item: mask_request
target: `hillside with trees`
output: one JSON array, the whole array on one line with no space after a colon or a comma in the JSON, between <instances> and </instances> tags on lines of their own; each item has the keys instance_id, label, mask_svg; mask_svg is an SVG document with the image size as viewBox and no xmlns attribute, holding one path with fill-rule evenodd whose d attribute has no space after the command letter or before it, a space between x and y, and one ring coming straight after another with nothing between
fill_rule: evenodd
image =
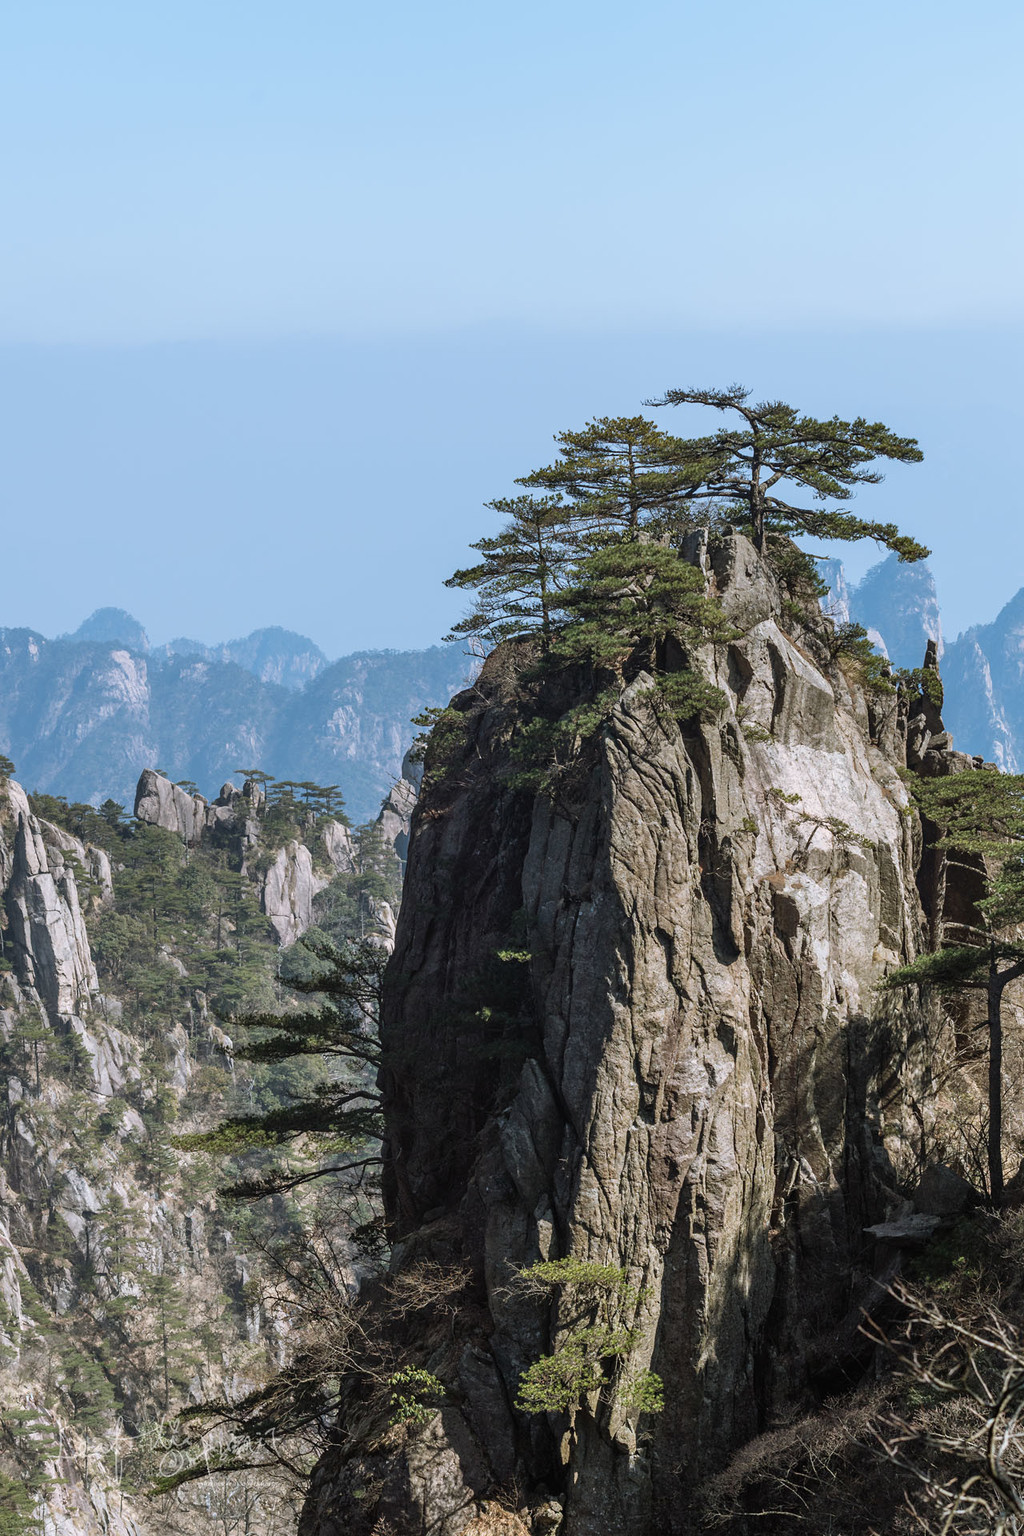
<instances>
[{"instance_id":1,"label":"hillside with trees","mask_svg":"<svg viewBox=\"0 0 1024 1536\"><path fill-rule=\"evenodd\" d=\"M0 1205L0 1508L5 1532L35 1532L42 1512L60 1532L176 1532L265 1530L280 1536L295 1529L307 1472L323 1444L323 1410L267 1450L213 1422L191 1430L182 1409L260 1391L311 1341L301 1326L305 1308L324 1304L324 1286L339 1307L376 1241L377 1182L369 1173L380 1131L368 1116L343 1141L359 1158L340 1156L339 1137L296 1122L296 1102L332 1106L359 1087L319 1036L281 1052L262 1021L280 1012L288 1028L328 1001L313 985L324 955L383 954L398 902L401 866L387 823L350 827L336 786L279 782L256 769L188 838L152 810L207 803L151 773L142 777L138 818L110 800L98 809L42 793L26 797L5 758L0 786L0 1042L6 1087L0 1135L4 1188ZM281 944L266 878L284 853L292 874L309 862L314 890L298 941ZM299 1175L312 1157L333 1170L327 1191L307 1189ZM229 1146L203 1140L222 1120L250 1127ZM229 1185L265 1185L277 1170L272 1197L232 1198ZM198 1457L209 1477L174 1489L174 1474ZM268 1127L289 1119L289 1135L275 1139ZM304 988L305 1013L292 1000L295 986Z\"/></svg>"}]
</instances>

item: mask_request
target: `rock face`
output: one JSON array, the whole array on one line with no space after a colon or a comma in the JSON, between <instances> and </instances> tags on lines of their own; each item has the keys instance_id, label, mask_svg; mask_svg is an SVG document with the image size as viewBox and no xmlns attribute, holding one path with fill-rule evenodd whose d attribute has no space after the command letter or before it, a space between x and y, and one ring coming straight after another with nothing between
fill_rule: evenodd
<instances>
[{"instance_id":1,"label":"rock face","mask_svg":"<svg viewBox=\"0 0 1024 1536\"><path fill-rule=\"evenodd\" d=\"M491 657L474 691L454 701L465 718L465 748L443 777L428 785L416 813L384 1017L388 1205L400 1237L395 1264L468 1263L476 1289L452 1326L449 1402L429 1433L456 1451L462 1485L451 1487L451 1453L424 1459L447 1470L434 1502L421 1485L391 1517L399 1528L457 1536L501 1485L519 1488L522 1518L550 1531L552 1493L564 1505L564 1536L650 1536L687 1531L694 1486L768 1422L838 1388L849 1365L834 1344L874 1249L864 1228L902 1210L894 1170L930 1101L928 1023L875 990L885 972L916 954L925 930L916 884L920 850L898 769L905 761L906 718L876 718L856 685L828 660L820 616L794 626L775 580L745 538L693 539L690 553L741 635L700 662L729 702L718 723L684 730L652 709L649 677L633 677L603 730L549 799L510 787L507 745L523 721L505 652ZM566 1337L567 1315L522 1300L512 1272L537 1260L568 1255L625 1270L637 1297L624 1323L636 1331L625 1382L649 1366L665 1380L665 1412L638 1420L624 1386L594 1412L582 1412L568 1472L546 1421L511 1410L523 1369ZM352 1444L320 1466L303 1528L308 1536L363 1529L344 1492ZM487 979L510 948L532 955L515 1031L496 1040Z\"/></svg>"},{"instance_id":2,"label":"rock face","mask_svg":"<svg viewBox=\"0 0 1024 1536\"><path fill-rule=\"evenodd\" d=\"M135 814L138 819L176 834L189 846L199 846L205 837L233 844L239 864L248 869L251 856L255 853L259 901L282 946L293 945L314 922L314 901L335 875L350 873L356 869L357 849L351 830L344 823L329 819L318 826L319 861L316 866L308 845L291 839L267 855L260 853L261 819L265 811L265 792L254 779L246 779L241 789L228 781L213 802L184 790L150 768L140 775L135 798ZM407 847L411 814L418 794L412 779L402 778L393 786L380 811L376 824L403 861ZM395 920L389 904L381 901L375 919L389 944L394 937ZM110 891L110 869L102 850L90 849L87 853L76 843L82 858L99 862L98 880L106 879L105 891ZM52 828L56 837L68 837ZM408 771L416 777L415 764Z\"/></svg>"},{"instance_id":3,"label":"rock face","mask_svg":"<svg viewBox=\"0 0 1024 1536\"><path fill-rule=\"evenodd\" d=\"M261 906L273 926L281 946L293 944L312 925L314 897L329 884L326 876L315 873L309 849L302 843L290 841L277 850L261 882Z\"/></svg>"},{"instance_id":4,"label":"rock face","mask_svg":"<svg viewBox=\"0 0 1024 1536\"><path fill-rule=\"evenodd\" d=\"M5 1045L20 1024L46 1019L49 1031L77 1037L86 1069L85 1084L89 1093L108 1101L141 1076L137 1047L105 1019L83 916L83 905L110 900L110 865L105 853L34 817L19 783L0 783L0 904L4 957L11 968L0 975L0 1045ZM87 1218L94 1214L98 1197L86 1178L18 1117L26 1086L10 1074L0 1089L0 1297L4 1321L0 1329L0 1407L22 1414L61 1443L61 1454L49 1469L54 1482L36 1510L53 1536L138 1536L132 1513L103 1475L90 1475L89 1448L71 1424L59 1422L52 1412L39 1406L39 1395L20 1369L23 1355L31 1372L37 1315L24 1307L24 1293L33 1294L19 1244L35 1253L47 1210L61 1221L77 1244L87 1245Z\"/></svg>"},{"instance_id":5,"label":"rock face","mask_svg":"<svg viewBox=\"0 0 1024 1536\"><path fill-rule=\"evenodd\" d=\"M1024 767L1024 590L1005 607L991 624L973 627L951 644L943 666L947 697L947 714L961 742L972 750L989 758L1005 771L1017 773Z\"/></svg>"},{"instance_id":6,"label":"rock face","mask_svg":"<svg viewBox=\"0 0 1024 1536\"><path fill-rule=\"evenodd\" d=\"M145 1276L158 1275L171 1282L192 1328L207 1314L219 1319L213 1369L235 1384L252 1366L255 1345L269 1358L281 1359L292 1324L247 1300L244 1251L237 1249L215 1199L182 1177L177 1155L155 1168L144 1152L167 1111L177 1125L195 1087L197 1070L217 1068L227 1084L230 1041L210 1019L201 993L187 1009L189 1032L176 1020L134 1034L117 997L100 995L83 912L99 912L112 898L108 856L33 815L21 785L0 783L0 1194L0 1416L7 1430L0 1445L0 1515L10 1512L7 1489L33 1471L34 1515L45 1536L152 1536L167 1529L165 1518L125 1489L122 1424L141 1425L154 1369ZM86 1418L74 1389L80 1370L115 1390ZM182 1391L193 1398L210 1389L210 1360L191 1355ZM156 960L185 977L185 964L164 944ZM209 1505L194 1521L177 1529L206 1529Z\"/></svg>"},{"instance_id":7,"label":"rock face","mask_svg":"<svg viewBox=\"0 0 1024 1536\"><path fill-rule=\"evenodd\" d=\"M38 996L55 1015L73 1016L99 988L86 932L72 859L84 874L91 863L105 879L105 890L109 893L110 865L101 849L87 849L71 836L35 819L21 786L13 782L0 787L14 831L13 842L0 841L0 885L6 892L7 939L19 981Z\"/></svg>"},{"instance_id":8,"label":"rock face","mask_svg":"<svg viewBox=\"0 0 1024 1536\"><path fill-rule=\"evenodd\" d=\"M175 833L189 846L198 846L207 824L208 803L203 796L190 794L156 771L147 769L141 774L136 790L133 814L140 820Z\"/></svg>"},{"instance_id":9,"label":"rock face","mask_svg":"<svg viewBox=\"0 0 1024 1536\"><path fill-rule=\"evenodd\" d=\"M402 774L384 799L377 821L386 840L393 846L404 867L407 859L412 816L422 781L422 764L412 758L411 751L407 751L402 763Z\"/></svg>"}]
</instances>

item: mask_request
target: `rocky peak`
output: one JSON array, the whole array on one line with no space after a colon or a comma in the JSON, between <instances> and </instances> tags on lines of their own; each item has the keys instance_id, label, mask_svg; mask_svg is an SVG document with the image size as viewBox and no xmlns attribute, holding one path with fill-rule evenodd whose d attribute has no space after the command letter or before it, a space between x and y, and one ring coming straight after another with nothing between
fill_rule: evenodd
<instances>
[{"instance_id":1,"label":"rocky peak","mask_svg":"<svg viewBox=\"0 0 1024 1536\"><path fill-rule=\"evenodd\" d=\"M453 701L464 722L463 746L427 785L412 820L407 877L382 1017L389 1215L402 1236L394 1263L468 1263L475 1281L453 1322L447 1364L450 1406L400 1461L367 1463L356 1440L321 1464L307 1509L306 1536L369 1530L377 1517L400 1522L428 1508L438 1536L453 1536L488 1510L496 1488L516 1485L527 1526L558 1497L565 1536L635 1536L683 1531L694 1486L770 1418L794 1413L857 1367L859 1305L871 1286L872 1248L863 1231L899 1205L894 1167L917 1137L914 1111L929 1103L933 1023L875 990L887 970L915 956L924 936L914 824L899 771L906 759L906 720L878 721L854 674L829 657L828 620L810 611L797 621L787 591L745 538L693 535L685 548L740 633L695 659L728 701L720 720L681 725L652 708L650 677L635 676L561 788L536 796L514 786L508 748L523 723L514 646L498 648L472 690ZM622 1268L634 1290L629 1374L651 1366L666 1382L666 1412L641 1424L623 1392L581 1417L571 1468L542 1420L511 1412L522 1370L568 1335L572 1318L525 1302L513 1284L516 1269L562 1255ZM516 992L487 993L509 952L531 955ZM365 1511L345 1490L375 1479L386 1490L377 1509ZM939 722L924 709L920 756L939 751Z\"/></svg>"},{"instance_id":2,"label":"rocky peak","mask_svg":"<svg viewBox=\"0 0 1024 1536\"><path fill-rule=\"evenodd\" d=\"M290 839L261 859L257 857L266 809L266 790L255 780L248 777L240 788L228 780L212 803L176 785L155 770L146 769L139 778L135 800L135 815L140 821L167 829L193 848L212 836L234 839L241 866L256 875L260 904L283 947L295 943L314 921L314 901L336 874L352 873L356 865L356 847L351 831L344 823L331 819L318 824L318 844L323 856L319 869L310 850L302 840ZM416 786L404 777L393 786L376 820L384 837L404 860L412 811L417 795ZM382 932L390 937L394 929L394 916L385 902L377 916Z\"/></svg>"},{"instance_id":3,"label":"rocky peak","mask_svg":"<svg viewBox=\"0 0 1024 1536\"><path fill-rule=\"evenodd\" d=\"M939 661L943 657L944 645L940 610L933 574L925 562L905 563L893 554L869 570L857 585L849 586L841 560L829 560L821 563L820 574L830 589L822 604L826 612L837 622L856 622L864 626L874 643L897 667L910 668L918 666L927 644L934 641Z\"/></svg>"},{"instance_id":4,"label":"rocky peak","mask_svg":"<svg viewBox=\"0 0 1024 1536\"><path fill-rule=\"evenodd\" d=\"M127 611L112 606L95 610L71 635L64 637L74 643L116 644L144 654L149 651L149 638L143 626Z\"/></svg>"},{"instance_id":5,"label":"rocky peak","mask_svg":"<svg viewBox=\"0 0 1024 1536\"><path fill-rule=\"evenodd\" d=\"M92 864L109 892L110 868L102 850L87 850L80 842L40 821L32 814L25 791L13 780L0 787L0 884L3 890L7 935L18 984L46 1007L52 1016L68 1018L85 1008L99 989L80 903L75 864L83 875Z\"/></svg>"},{"instance_id":6,"label":"rocky peak","mask_svg":"<svg viewBox=\"0 0 1024 1536\"><path fill-rule=\"evenodd\" d=\"M189 846L198 846L208 823L209 804L203 796L190 793L153 769L145 769L139 778L134 805L134 816L147 824L161 827L178 835Z\"/></svg>"}]
</instances>

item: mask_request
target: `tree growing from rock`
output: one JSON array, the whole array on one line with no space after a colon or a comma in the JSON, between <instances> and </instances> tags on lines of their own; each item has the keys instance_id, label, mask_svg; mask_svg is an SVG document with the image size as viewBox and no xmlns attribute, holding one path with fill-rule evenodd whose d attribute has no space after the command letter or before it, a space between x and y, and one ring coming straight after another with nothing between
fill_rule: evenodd
<instances>
[{"instance_id":1,"label":"tree growing from rock","mask_svg":"<svg viewBox=\"0 0 1024 1536\"><path fill-rule=\"evenodd\" d=\"M568 1423L568 1441L563 1454L567 1461L576 1442L576 1426L579 1413L607 1400L614 1388L619 1390L626 1407L637 1413L662 1411L663 1403L662 1380L646 1368L627 1378L628 1362L640 1339L635 1329L624 1326L623 1317L640 1299L623 1268L569 1257L535 1264L518 1272L516 1287L520 1292L546 1301L556 1296L567 1325L555 1349L534 1362L522 1375L516 1406L524 1412L564 1414Z\"/></svg>"},{"instance_id":2,"label":"tree growing from rock","mask_svg":"<svg viewBox=\"0 0 1024 1536\"><path fill-rule=\"evenodd\" d=\"M532 494L487 503L507 519L499 532L475 543L482 560L453 574L446 584L477 592L477 608L455 626L450 637L473 634L492 644L515 635L538 631L545 652L554 648L559 631L573 621L566 595L599 582L603 574L593 564L603 550L654 543L665 546L676 560L679 535L697 526L748 526L759 549L784 566L788 535L809 534L842 541L874 538L908 562L924 558L930 551L892 524L863 519L835 504L850 500L858 486L878 483L883 476L872 466L884 459L912 464L924 457L915 439L899 437L878 421L811 418L780 401L751 404L749 391L737 385L725 390L671 390L650 405L696 404L738 414L741 425L691 440L672 436L644 417L595 418L580 430L557 433L558 459L516 480ZM813 502L802 507L782 498L796 487ZM624 604L613 600L605 612L613 628ZM625 570L626 580L609 595L628 594L632 572ZM616 556L628 567L629 555Z\"/></svg>"},{"instance_id":3,"label":"tree growing from rock","mask_svg":"<svg viewBox=\"0 0 1024 1536\"><path fill-rule=\"evenodd\" d=\"M571 514L559 496L538 497L528 495L492 501L487 505L507 520L497 535L483 538L471 546L483 556L476 565L456 571L444 584L477 592L475 610L454 625L448 640L475 635L490 645L526 629L538 628L547 649L561 594L579 550L579 540L572 529Z\"/></svg>"},{"instance_id":4,"label":"tree growing from rock","mask_svg":"<svg viewBox=\"0 0 1024 1536\"><path fill-rule=\"evenodd\" d=\"M764 551L767 533L809 535L846 541L873 538L898 554L901 561L919 561L930 553L922 544L900 533L895 524L874 522L826 505L827 501L849 501L858 485L879 483L883 476L871 467L879 458L911 464L924 458L916 439L899 437L880 422L868 422L866 418L818 420L801 414L781 400L750 404L750 391L739 384L725 389L668 389L661 399L644 402L653 406L699 405L740 416L739 428L723 428L712 435L679 444L682 458L700 469L700 479L692 494L720 507L733 507L752 528L757 548ZM781 497L790 486L809 494L819 506L796 506Z\"/></svg>"},{"instance_id":5,"label":"tree growing from rock","mask_svg":"<svg viewBox=\"0 0 1024 1536\"><path fill-rule=\"evenodd\" d=\"M695 520L694 499L699 498L708 479L720 471L721 465L709 438L707 452L698 444L675 438L644 417L594 418L581 430L556 434L560 454L554 464L534 471L516 481L527 488L553 492L567 499L567 513L573 524L600 535L620 533L634 540L644 529L658 534L691 526Z\"/></svg>"},{"instance_id":6,"label":"tree growing from rock","mask_svg":"<svg viewBox=\"0 0 1024 1536\"><path fill-rule=\"evenodd\" d=\"M1024 920L1024 776L1005 775L992 768L981 768L944 778L916 780L911 791L922 815L938 829L937 849L969 856L976 862L986 894L977 903L978 926L966 942L946 944L940 920L938 950L925 954L888 976L886 985L891 988L927 983L949 992L973 991L985 994L988 1049L988 1163L989 1199L997 1208L1003 1201L1002 1112L1003 1005L1007 987L1024 976L1024 941L1014 931Z\"/></svg>"}]
</instances>

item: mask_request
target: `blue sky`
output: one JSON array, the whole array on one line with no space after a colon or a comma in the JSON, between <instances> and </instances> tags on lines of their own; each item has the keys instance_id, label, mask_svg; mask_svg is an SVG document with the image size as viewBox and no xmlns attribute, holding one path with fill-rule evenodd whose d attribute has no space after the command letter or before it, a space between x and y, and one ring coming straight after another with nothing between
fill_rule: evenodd
<instances>
[{"instance_id":1,"label":"blue sky","mask_svg":"<svg viewBox=\"0 0 1024 1536\"><path fill-rule=\"evenodd\" d=\"M171 6L41 1L10 10L0 27L0 135L5 157L0 228L0 405L10 430L0 469L7 556L27 578L6 585L0 623L66 630L101 602L132 608L156 636L227 637L270 622L303 629L332 653L367 645L429 643L461 609L439 583L488 524L480 504L550 454L550 435L591 415L625 411L669 385L744 382L818 414L866 414L921 438L927 460L859 498L863 514L893 517L931 545L949 629L991 616L1024 582L1024 518L1004 463L1021 424L1021 54L1024 8L1010 3L791 3L477 4L181 3ZM861 570L877 556L869 546L851 560Z\"/></svg>"}]
</instances>

